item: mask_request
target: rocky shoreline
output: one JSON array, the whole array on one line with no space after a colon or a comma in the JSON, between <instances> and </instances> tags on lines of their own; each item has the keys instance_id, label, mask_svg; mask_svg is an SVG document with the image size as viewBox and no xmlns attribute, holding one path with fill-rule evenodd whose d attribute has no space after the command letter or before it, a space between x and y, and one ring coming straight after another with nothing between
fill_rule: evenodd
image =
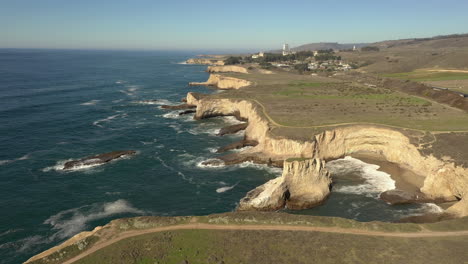
<instances>
[{"instance_id":1,"label":"rocky shoreline","mask_svg":"<svg viewBox=\"0 0 468 264\"><path fill-rule=\"evenodd\" d=\"M354 125L330 126L326 130L312 134L308 140L301 140L273 135L271 131L274 126L265 115L261 108L255 101L234 99L217 98L206 95L189 92L181 105L171 106L162 106L163 109L184 110L180 113L193 113L196 120L220 116L232 116L246 123L234 125L221 129L219 136L244 130L245 134L243 140L220 149L219 152L247 146L252 146L237 153L222 156L218 159L227 165L250 161L284 168L282 175L250 191L240 201L237 210L240 214L250 211L272 211L284 208L295 210L309 208L322 204L330 194L333 176L325 167L326 162L350 155L354 156L364 154L368 157L374 157L394 164L421 177L421 183L413 184L414 180L410 174L403 173L400 177L405 179L412 187L404 190L396 189L382 193L381 198L390 204L439 202L452 201L456 202L441 214L428 215L421 217L408 217L400 222L432 222L452 218L468 216L468 177L468 170L462 166L451 161L438 158L431 154L424 154L419 145L410 137L413 131L380 125ZM124 219L114 221L103 227L98 227L92 231L79 233L62 244L33 257L28 262L45 259L69 248L84 245L79 251L85 250L94 242L89 238L93 238L98 234L111 234L110 228ZM232 80L218 74L209 76L211 80L201 85L222 85L221 89L242 89L246 81L240 79ZM215 72L223 72L223 68L219 66Z\"/></svg>"},{"instance_id":2,"label":"rocky shoreline","mask_svg":"<svg viewBox=\"0 0 468 264\"><path fill-rule=\"evenodd\" d=\"M331 127L323 132L313 135L311 140L303 141L273 136L270 132L272 126L256 103L248 100L226 99L203 97L189 92L186 99L188 104L196 106L195 120L219 116L234 116L239 119L248 121L245 131L244 141L252 141L259 142L256 146L238 153L226 155L220 158L226 165L247 161L269 164L284 165L283 176L272 180L253 190L240 202L239 210L274 210L285 207L292 209L300 209L309 208L322 202L326 199L329 193L324 188L330 177L324 166L315 166L329 160L333 160L349 155L361 153L367 153L396 164L425 178L424 182L419 191L411 193L397 191L383 195L388 203L460 201L443 212L454 217L468 216L468 197L465 198L468 181L465 176L468 170L451 162L438 159L432 155L423 155L417 145L411 142L411 138L404 131L383 125L354 125ZM207 82L211 85L219 85L219 80L230 78L212 74ZM229 85L222 84L222 89L236 89L243 88L232 84ZM305 158L303 161L285 162L288 158ZM317 182L321 183L321 191L317 191ZM317 179L314 181L305 179L308 177ZM312 203L308 197L314 197ZM221 72L220 66L217 72Z\"/></svg>"}]
</instances>

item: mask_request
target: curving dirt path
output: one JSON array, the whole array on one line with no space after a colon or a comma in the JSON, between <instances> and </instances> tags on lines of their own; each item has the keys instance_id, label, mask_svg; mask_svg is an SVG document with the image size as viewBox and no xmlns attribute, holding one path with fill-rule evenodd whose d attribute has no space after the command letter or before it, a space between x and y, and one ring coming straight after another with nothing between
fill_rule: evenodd
<instances>
[{"instance_id":1,"label":"curving dirt path","mask_svg":"<svg viewBox=\"0 0 468 264\"><path fill-rule=\"evenodd\" d=\"M187 224L153 228L144 230L135 230L123 232L116 237L101 243L98 242L89 249L74 257L62 263L65 264L71 264L99 250L124 239L132 237L151 233L168 231L197 229L206 230L244 230L289 231L322 232L356 235L373 236L411 238L443 237L460 236L468 236L468 230L461 231L439 232L428 231L407 233L401 232L388 232L374 231L355 229L348 229L333 227L296 226L280 225L221 225L198 223L193 223Z\"/></svg>"},{"instance_id":2,"label":"curving dirt path","mask_svg":"<svg viewBox=\"0 0 468 264\"><path fill-rule=\"evenodd\" d=\"M468 130L458 130L460 131L452 130L429 131L419 129L385 124L380 123L364 122L354 122L340 123L324 125L304 126L293 126L283 125L278 123L268 114L265 106L260 102L256 99L250 99L261 106L263 113L272 124L278 127L299 128L317 128L334 127L348 125L372 125L388 127L393 128L409 130L423 132L429 132L434 134L453 133L451 132L458 133L463 133L468 132ZM446 105L445 105L445 107L451 107ZM459 108L455 110L460 110Z\"/></svg>"}]
</instances>

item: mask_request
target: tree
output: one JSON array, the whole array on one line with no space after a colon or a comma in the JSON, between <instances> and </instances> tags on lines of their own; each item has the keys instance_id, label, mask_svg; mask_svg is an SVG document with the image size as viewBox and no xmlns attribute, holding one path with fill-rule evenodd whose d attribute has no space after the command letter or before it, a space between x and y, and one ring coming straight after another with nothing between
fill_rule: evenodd
<instances>
[{"instance_id":1,"label":"tree","mask_svg":"<svg viewBox=\"0 0 468 264\"><path fill-rule=\"evenodd\" d=\"M308 68L308 64L304 63L306 64L298 64L294 65L294 70L295 68L298 72L303 73L304 71L308 71L309 70Z\"/></svg>"},{"instance_id":2,"label":"tree","mask_svg":"<svg viewBox=\"0 0 468 264\"><path fill-rule=\"evenodd\" d=\"M241 57L236 57L230 56L232 57L228 57L225 61L224 59L224 64L227 65L229 65L240 64L242 59Z\"/></svg>"}]
</instances>

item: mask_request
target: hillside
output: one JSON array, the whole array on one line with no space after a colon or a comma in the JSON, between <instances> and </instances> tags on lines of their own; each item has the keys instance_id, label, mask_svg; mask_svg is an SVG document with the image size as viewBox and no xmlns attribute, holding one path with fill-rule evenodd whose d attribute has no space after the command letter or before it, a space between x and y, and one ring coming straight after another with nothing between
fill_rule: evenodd
<instances>
[{"instance_id":1,"label":"hillside","mask_svg":"<svg viewBox=\"0 0 468 264\"><path fill-rule=\"evenodd\" d=\"M293 51L301 51L320 50L331 49L335 50L352 49L355 45L357 49L358 48L363 47L368 45L368 43L354 43L342 44L335 42L321 42L319 43L311 43L292 48Z\"/></svg>"},{"instance_id":2,"label":"hillside","mask_svg":"<svg viewBox=\"0 0 468 264\"><path fill-rule=\"evenodd\" d=\"M346 60L354 62L364 66L359 69L362 71L374 73L396 73L411 72L420 69L468 69L468 34L458 35L442 36L430 38L415 39L395 40L379 42L370 45L379 47L380 51L376 52L341 52L340 55Z\"/></svg>"}]
</instances>

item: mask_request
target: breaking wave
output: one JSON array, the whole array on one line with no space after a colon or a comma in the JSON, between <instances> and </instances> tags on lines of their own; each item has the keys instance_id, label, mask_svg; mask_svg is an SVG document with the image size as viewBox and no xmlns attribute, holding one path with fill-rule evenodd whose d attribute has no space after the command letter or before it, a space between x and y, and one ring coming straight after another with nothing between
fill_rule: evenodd
<instances>
[{"instance_id":1,"label":"breaking wave","mask_svg":"<svg viewBox=\"0 0 468 264\"><path fill-rule=\"evenodd\" d=\"M79 104L85 106L95 105L99 102L101 101L99 100L93 100L83 103Z\"/></svg>"},{"instance_id":2,"label":"breaking wave","mask_svg":"<svg viewBox=\"0 0 468 264\"><path fill-rule=\"evenodd\" d=\"M364 179L364 183L355 185L339 186L333 190L337 192L355 194L363 194L369 197L378 198L379 194L385 191L395 189L395 182L389 174L377 170L381 167L377 165L367 163L349 156L344 158L328 162L327 167L332 175L335 174L357 173Z\"/></svg>"},{"instance_id":3,"label":"breaking wave","mask_svg":"<svg viewBox=\"0 0 468 264\"><path fill-rule=\"evenodd\" d=\"M44 223L52 226L52 229L58 231L51 237L54 239L62 239L70 237L84 230L89 222L109 217L113 215L128 213L141 215L147 213L143 210L141 210L134 207L127 201L122 199L117 200L117 201L105 203L96 203L94 204L66 210L58 213L48 218Z\"/></svg>"},{"instance_id":4,"label":"breaking wave","mask_svg":"<svg viewBox=\"0 0 468 264\"><path fill-rule=\"evenodd\" d=\"M26 160L30 158L30 154L27 154L23 156L16 159L10 160L0 160L0 166L5 165L18 161Z\"/></svg>"}]
</instances>

